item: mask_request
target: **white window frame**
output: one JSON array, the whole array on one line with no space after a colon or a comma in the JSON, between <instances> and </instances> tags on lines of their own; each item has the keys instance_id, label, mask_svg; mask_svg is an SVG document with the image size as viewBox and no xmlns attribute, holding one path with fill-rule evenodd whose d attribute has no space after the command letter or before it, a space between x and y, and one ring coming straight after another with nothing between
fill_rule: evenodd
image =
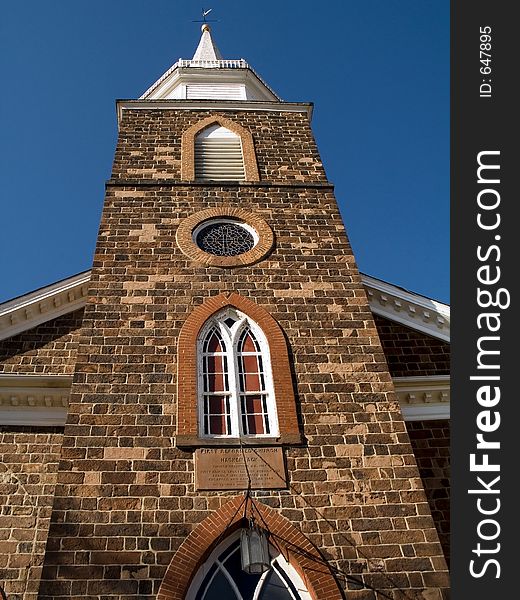
<instances>
[{"instance_id":1,"label":"white window frame","mask_svg":"<svg viewBox=\"0 0 520 600\"><path fill-rule=\"evenodd\" d=\"M268 342L262 330L256 323L243 313L233 308L228 308L221 311L209 319L200 330L197 340L197 366L199 437L206 439L234 439L275 438L279 436L279 429L272 373L272 366ZM204 418L203 343L210 330L215 326L218 328L226 346L230 403L231 433L222 435L204 433ZM241 334L245 326L249 326L257 340L260 347L264 373L265 391L261 392L266 396L267 417L269 422L269 433L259 434L245 434L242 425L240 402L240 389L237 346ZM229 318L237 320L230 329L223 321Z\"/></svg>"},{"instance_id":2,"label":"white window frame","mask_svg":"<svg viewBox=\"0 0 520 600\"><path fill-rule=\"evenodd\" d=\"M240 530L228 537L215 548L203 565L199 568L192 581L186 595L186 600L194 600L205 578L207 573L214 563L218 563L218 567L214 576L220 571L220 562L217 558L230 547L240 536ZM278 570L282 570L297 590L303 600L312 600L311 596L306 587L300 575L296 570L273 545L269 544L269 551L271 558L271 564L276 566ZM254 595L253 600L257 600L259 594L262 588L263 583L268 574L268 570L262 576L259 581ZM225 575L233 588L234 583ZM288 589L289 592L292 596L292 592ZM238 596L238 590L235 590Z\"/></svg>"}]
</instances>

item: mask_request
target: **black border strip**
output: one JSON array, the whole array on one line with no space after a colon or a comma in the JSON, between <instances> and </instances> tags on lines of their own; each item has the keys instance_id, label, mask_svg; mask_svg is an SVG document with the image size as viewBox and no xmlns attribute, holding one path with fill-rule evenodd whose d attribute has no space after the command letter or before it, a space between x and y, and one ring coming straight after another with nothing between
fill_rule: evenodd
<instances>
[{"instance_id":1,"label":"black border strip","mask_svg":"<svg viewBox=\"0 0 520 600\"><path fill-rule=\"evenodd\" d=\"M453 596L456 600L468 598L478 600L507 594L518 595L513 559L517 554L516 536L519 529L514 484L520 480L516 463L520 396L515 376L518 351L517 337L519 329L515 317L518 294L515 290L519 251L515 243L517 225L515 217L518 193L514 188L518 170L516 140L518 125L516 92L518 73L517 25L513 16L514 3L503 1L451 0L451 79L452 93L451 114L452 324L452 530L451 565ZM498 442L501 449L477 447L479 432L487 443ZM484 470L486 460L498 470ZM471 470L471 454L476 466Z\"/></svg>"}]
</instances>

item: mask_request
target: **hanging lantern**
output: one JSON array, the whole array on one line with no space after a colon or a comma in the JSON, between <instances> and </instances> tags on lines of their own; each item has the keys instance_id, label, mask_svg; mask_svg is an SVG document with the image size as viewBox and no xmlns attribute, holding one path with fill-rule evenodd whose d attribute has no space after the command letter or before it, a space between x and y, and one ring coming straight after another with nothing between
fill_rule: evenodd
<instances>
[{"instance_id":1,"label":"hanging lantern","mask_svg":"<svg viewBox=\"0 0 520 600\"><path fill-rule=\"evenodd\" d=\"M264 531L256 526L251 520L248 528L242 529L240 542L241 554L242 570L249 574L261 574L270 569L270 560L267 537Z\"/></svg>"}]
</instances>

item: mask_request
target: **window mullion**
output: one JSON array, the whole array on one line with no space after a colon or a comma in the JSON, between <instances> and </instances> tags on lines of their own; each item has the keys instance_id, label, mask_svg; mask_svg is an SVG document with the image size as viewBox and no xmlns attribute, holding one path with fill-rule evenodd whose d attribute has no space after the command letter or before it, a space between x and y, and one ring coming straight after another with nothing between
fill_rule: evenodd
<instances>
[{"instance_id":1,"label":"window mullion","mask_svg":"<svg viewBox=\"0 0 520 600\"><path fill-rule=\"evenodd\" d=\"M239 337L244 325L245 319L242 319L240 322L234 325L232 333L231 346L232 350L233 374L234 378L233 381L234 405L236 409L237 436L242 437L245 435L242 424L242 412L240 404L240 391L239 366L238 343Z\"/></svg>"},{"instance_id":2,"label":"window mullion","mask_svg":"<svg viewBox=\"0 0 520 600\"><path fill-rule=\"evenodd\" d=\"M237 312L227 310L222 312L205 326L197 343L197 359L199 399L198 407L200 435L207 437L225 437L237 439L243 437L276 437L279 433L279 427L273 387L271 360L268 343L261 329L242 314L236 321ZM210 370L205 361L205 355L209 356L205 341L212 327L216 328L215 335L220 337L222 349L222 393L217 388L211 392L206 381ZM217 396L222 396L225 421L222 425L224 429L213 427L211 419L211 410L215 410ZM245 335L244 328L250 332L255 349L241 345L241 338ZM256 368L252 365L249 357L256 357ZM248 363L241 366L242 359ZM226 323L226 319L231 319L231 323ZM263 423L260 427L260 418Z\"/></svg>"},{"instance_id":3,"label":"window mullion","mask_svg":"<svg viewBox=\"0 0 520 600\"><path fill-rule=\"evenodd\" d=\"M230 433L232 437L238 437L241 435L240 418L239 420L240 413L238 405L237 378L236 351L234 351L235 345L234 335L226 328L222 322L219 322L219 327L226 340L226 352L228 371L229 397L230 404L231 426L231 431Z\"/></svg>"},{"instance_id":4,"label":"window mullion","mask_svg":"<svg viewBox=\"0 0 520 600\"><path fill-rule=\"evenodd\" d=\"M236 595L237 600L246 600L248 599L244 599L237 586L232 576L228 571L225 565L221 565L221 571L228 581L228 582L232 588Z\"/></svg>"}]
</instances>

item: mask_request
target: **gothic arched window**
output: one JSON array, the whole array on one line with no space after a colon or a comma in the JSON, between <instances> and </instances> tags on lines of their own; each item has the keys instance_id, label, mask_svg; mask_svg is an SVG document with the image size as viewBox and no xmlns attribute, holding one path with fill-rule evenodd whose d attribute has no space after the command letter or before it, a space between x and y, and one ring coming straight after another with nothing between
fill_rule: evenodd
<instances>
[{"instance_id":1,"label":"gothic arched window","mask_svg":"<svg viewBox=\"0 0 520 600\"><path fill-rule=\"evenodd\" d=\"M217 547L197 573L186 596L187 600L220 600L224 599L237 600L310 600L310 595L297 572L283 557L274 546L270 546L271 562L271 569L261 575L253 575L243 572L241 568L240 547L236 533Z\"/></svg>"},{"instance_id":2,"label":"gothic arched window","mask_svg":"<svg viewBox=\"0 0 520 600\"><path fill-rule=\"evenodd\" d=\"M195 178L202 180L226 180L241 181L245 180L245 172L241 138L235 133L217 123L202 130L195 138L194 156L195 160Z\"/></svg>"},{"instance_id":3,"label":"gothic arched window","mask_svg":"<svg viewBox=\"0 0 520 600\"><path fill-rule=\"evenodd\" d=\"M278 435L278 427L272 377L271 362L268 344L264 334L257 324L235 308L228 308L214 315L204 326L198 335L198 387L200 436L205 437L214 437L219 436L237 438L244 436L262 436L273 437Z\"/></svg>"},{"instance_id":4,"label":"gothic arched window","mask_svg":"<svg viewBox=\"0 0 520 600\"><path fill-rule=\"evenodd\" d=\"M212 296L189 314L179 333L177 375L177 412L176 445L182 447L212 446L224 443L233 445L243 436L251 436L259 443L295 445L301 443L295 395L291 375L291 366L287 341L279 324L263 307L232 291Z\"/></svg>"}]
</instances>

